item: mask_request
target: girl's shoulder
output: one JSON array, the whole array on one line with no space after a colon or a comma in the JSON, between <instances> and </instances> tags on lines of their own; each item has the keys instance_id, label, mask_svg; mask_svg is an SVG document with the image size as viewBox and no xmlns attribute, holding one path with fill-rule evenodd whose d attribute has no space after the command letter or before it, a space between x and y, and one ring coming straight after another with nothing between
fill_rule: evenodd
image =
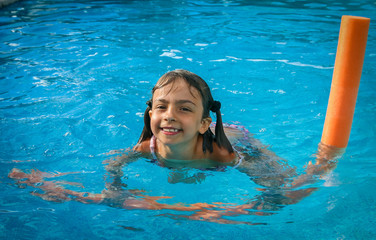
<instances>
[{"instance_id":1,"label":"girl's shoulder","mask_svg":"<svg viewBox=\"0 0 376 240\"><path fill-rule=\"evenodd\" d=\"M140 143L139 143L134 147L134 151L145 153L149 153L151 152L150 149L150 139L148 139L144 141Z\"/></svg>"}]
</instances>

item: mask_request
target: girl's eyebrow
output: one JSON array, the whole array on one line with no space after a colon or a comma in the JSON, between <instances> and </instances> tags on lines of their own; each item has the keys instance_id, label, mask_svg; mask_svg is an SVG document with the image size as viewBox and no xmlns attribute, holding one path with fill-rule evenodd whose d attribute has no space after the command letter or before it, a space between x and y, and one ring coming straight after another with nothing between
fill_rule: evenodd
<instances>
[{"instance_id":1,"label":"girl's eyebrow","mask_svg":"<svg viewBox=\"0 0 376 240\"><path fill-rule=\"evenodd\" d=\"M180 99L182 100L176 100L175 103L178 104L187 104L185 103L191 104L195 106L196 106L196 104L190 100L184 99ZM157 102L168 103L168 101L164 99L161 98L159 99L154 100Z\"/></svg>"},{"instance_id":2,"label":"girl's eyebrow","mask_svg":"<svg viewBox=\"0 0 376 240\"><path fill-rule=\"evenodd\" d=\"M191 104L195 106L196 106L196 104L190 100L187 100L184 99L175 101L177 104L187 104L185 103Z\"/></svg>"}]
</instances>

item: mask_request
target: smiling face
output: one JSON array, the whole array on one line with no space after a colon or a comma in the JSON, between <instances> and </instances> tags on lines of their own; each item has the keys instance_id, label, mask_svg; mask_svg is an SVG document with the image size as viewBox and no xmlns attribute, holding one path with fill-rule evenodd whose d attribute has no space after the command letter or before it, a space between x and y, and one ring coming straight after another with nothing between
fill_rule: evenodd
<instances>
[{"instance_id":1,"label":"smiling face","mask_svg":"<svg viewBox=\"0 0 376 240\"><path fill-rule=\"evenodd\" d=\"M203 134L208 128L211 122L211 117L203 118L203 108L202 99L197 89L191 87L182 79L176 79L174 82L156 90L153 95L152 109L149 113L150 117L150 126L154 136L157 138L157 142L158 148L163 148L166 154L160 153L161 155L172 154L176 153L181 155L185 151L187 156L189 155L190 151L193 152L196 146L198 137L200 133Z\"/></svg>"}]
</instances>

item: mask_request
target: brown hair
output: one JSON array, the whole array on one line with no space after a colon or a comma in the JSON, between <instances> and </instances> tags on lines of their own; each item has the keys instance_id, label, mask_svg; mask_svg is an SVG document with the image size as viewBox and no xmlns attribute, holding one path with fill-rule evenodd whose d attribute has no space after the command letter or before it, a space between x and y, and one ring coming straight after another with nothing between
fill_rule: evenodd
<instances>
[{"instance_id":1,"label":"brown hair","mask_svg":"<svg viewBox=\"0 0 376 240\"><path fill-rule=\"evenodd\" d=\"M221 114L220 109L221 105L219 101L214 101L209 87L205 81L202 78L195 74L186 70L175 70L167 73L162 76L155 85L152 90L152 95L158 89L160 89L174 82L179 79L182 79L186 81L190 87L193 87L198 90L202 98L203 110L203 119L210 116L210 111L214 112L216 113L216 117L215 136L212 132L210 128L203 134L203 150L205 153L207 149L211 152L213 152L213 146L212 144L214 140L219 147L223 147L231 153L234 151L231 145L224 132ZM140 143L152 137L153 134L151 130L150 123L150 119L149 112L152 107L152 101L150 100L146 102L148 106L145 111L144 116L144 127L140 137L137 143Z\"/></svg>"}]
</instances>

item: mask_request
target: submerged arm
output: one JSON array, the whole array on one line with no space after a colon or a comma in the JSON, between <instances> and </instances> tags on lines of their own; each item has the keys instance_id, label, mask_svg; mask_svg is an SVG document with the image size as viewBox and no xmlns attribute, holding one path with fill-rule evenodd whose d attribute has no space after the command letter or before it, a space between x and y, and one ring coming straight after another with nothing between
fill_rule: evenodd
<instances>
[{"instance_id":1,"label":"submerged arm","mask_svg":"<svg viewBox=\"0 0 376 240\"><path fill-rule=\"evenodd\" d=\"M101 203L106 199L111 198L114 191L122 175L122 168L125 164L136 160L137 153L133 151L119 152L121 151L114 151L109 154L117 154L112 160L105 161L109 163L106 167L109 173L113 178L115 182L108 184L109 188L104 190L100 193L93 193L82 191L76 191L66 188L69 186L84 188L84 186L80 183L61 181L56 180L56 178L66 175L81 173L80 172L58 173L49 173L36 170L32 170L28 173L16 168L14 168L9 172L8 177L16 181L16 184L21 188L28 186L35 188L35 190L30 194L40 197L45 200L50 201L59 202L70 201L72 200L85 203ZM127 194L129 197L131 194Z\"/></svg>"},{"instance_id":2,"label":"submerged arm","mask_svg":"<svg viewBox=\"0 0 376 240\"><path fill-rule=\"evenodd\" d=\"M8 175L8 177L14 179L19 187L23 188L27 185L43 191L41 194L35 191L31 192L32 195L40 197L45 200L50 201L57 202L61 202L73 200L84 203L101 203L104 197L103 193L95 194L87 192L83 192L73 191L65 188L63 185L67 185L83 187L80 183L65 182L61 182L53 180L45 180L51 178L72 174L76 174L76 172L60 174L56 174L48 173L37 170L33 170L29 173L26 173L19 169L13 168Z\"/></svg>"},{"instance_id":3,"label":"submerged arm","mask_svg":"<svg viewBox=\"0 0 376 240\"><path fill-rule=\"evenodd\" d=\"M108 173L112 176L121 176L123 175L122 168L127 164L136 161L143 154L132 149L121 150L112 151L107 155L114 155L113 157L103 162L105 164L107 164L105 168Z\"/></svg>"},{"instance_id":4,"label":"submerged arm","mask_svg":"<svg viewBox=\"0 0 376 240\"><path fill-rule=\"evenodd\" d=\"M344 152L344 149L330 146L320 143L318 149L315 162L313 163L310 161L307 166L305 173L298 176L293 180L289 186L289 188L296 188L307 184L314 183L319 178L333 170L337 165L337 160L341 157Z\"/></svg>"},{"instance_id":5,"label":"submerged arm","mask_svg":"<svg viewBox=\"0 0 376 240\"><path fill-rule=\"evenodd\" d=\"M237 207L256 210L275 211L287 205L297 203L318 189L308 185L316 182L318 179L332 170L336 167L338 157L343 153L342 149L335 148L320 144L314 163L309 162L303 174L298 174L295 168L289 166L285 160L277 156L258 140L248 135L247 138L240 139L242 148L238 148L238 151L245 154L242 164L238 168L239 171L248 175L255 183L263 187L259 188L260 194L254 198L250 199L248 203Z\"/></svg>"},{"instance_id":6,"label":"submerged arm","mask_svg":"<svg viewBox=\"0 0 376 240\"><path fill-rule=\"evenodd\" d=\"M125 150L119 150L108 153L114 156L102 163L107 164L105 168L107 172L105 178L105 179L109 178L109 181L106 180L106 186L108 194L113 194L117 195L116 192L118 191L122 191L123 187L126 187L126 184L122 183L122 178L124 174L122 169L128 164L136 161L140 159L140 157L148 155L147 153L141 152L139 148L136 147L132 149L129 148Z\"/></svg>"}]
</instances>

